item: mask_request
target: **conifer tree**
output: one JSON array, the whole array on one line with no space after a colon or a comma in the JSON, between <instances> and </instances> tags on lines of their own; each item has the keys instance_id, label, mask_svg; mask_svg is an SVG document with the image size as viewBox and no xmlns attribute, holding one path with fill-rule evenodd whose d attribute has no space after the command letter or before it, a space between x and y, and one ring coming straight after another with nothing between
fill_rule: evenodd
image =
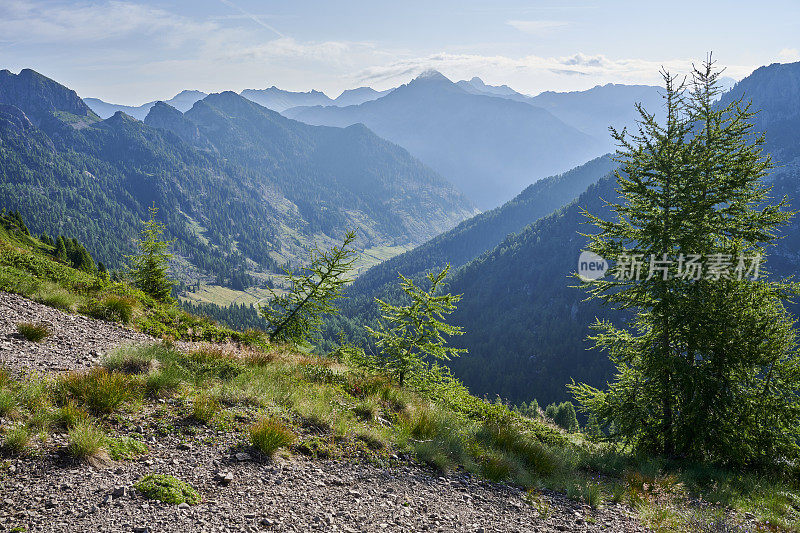
<instances>
[{"instance_id":1,"label":"conifer tree","mask_svg":"<svg viewBox=\"0 0 800 533\"><path fill-rule=\"evenodd\" d=\"M261 315L269 323L268 334L271 341L300 343L307 342L314 333L319 330L323 316L337 312L334 302L340 298L345 284L350 281L347 276L351 269L356 258L352 245L356 237L353 231L347 233L342 244L334 247L327 251L322 251L317 248L311 250L310 264L296 272L285 267L286 279L291 287L283 293L270 289L272 297L269 303L261 308Z\"/></svg>"},{"instance_id":2,"label":"conifer tree","mask_svg":"<svg viewBox=\"0 0 800 533\"><path fill-rule=\"evenodd\" d=\"M68 261L67 250L65 240L63 236L59 236L56 243L56 247L54 253L55 258L60 261L64 262Z\"/></svg>"},{"instance_id":3,"label":"conifer tree","mask_svg":"<svg viewBox=\"0 0 800 533\"><path fill-rule=\"evenodd\" d=\"M412 280L401 275L401 288L410 300L409 305L393 305L376 298L381 310L382 319L379 323L377 329L366 327L369 334L376 339L376 344L381 350L383 368L403 386L408 376L420 372L433 360L446 361L467 351L447 346L446 336L462 335L463 329L444 322L444 317L454 311L462 296L449 294L437 294L450 268L449 264L438 274L430 273L427 277L431 287L426 291L416 286Z\"/></svg>"},{"instance_id":4,"label":"conifer tree","mask_svg":"<svg viewBox=\"0 0 800 533\"><path fill-rule=\"evenodd\" d=\"M150 219L144 223L138 243L139 253L128 257L130 263L129 272L133 285L160 302L171 302L171 290L174 283L168 276L169 261L173 255L167 252L172 241L162 241L165 226L157 220L158 209L154 205L149 208Z\"/></svg>"},{"instance_id":5,"label":"conifer tree","mask_svg":"<svg viewBox=\"0 0 800 533\"><path fill-rule=\"evenodd\" d=\"M659 125L653 116L640 107L641 122L638 133L612 132L620 145L618 179L620 202L609 206L616 217L610 221L586 214L600 231L591 237L590 250L616 262L610 271L615 278L585 282L591 297L637 314L627 328L604 322L596 324L595 345L607 350L618 371L607 392L582 384L569 387L583 407L613 438L625 439L641 449L686 457L737 463L772 461L797 454L800 382L793 322L781 302L798 291L796 285L766 280L763 256L791 215L784 201L772 203L764 180L772 165L762 151L764 137L753 134L749 106L737 101L724 108L715 107L718 74L709 58L694 74L690 92L665 72L667 123ZM762 276L741 275L742 257ZM632 267L637 258L650 264ZM702 270L689 267L689 259Z\"/></svg>"}]
</instances>

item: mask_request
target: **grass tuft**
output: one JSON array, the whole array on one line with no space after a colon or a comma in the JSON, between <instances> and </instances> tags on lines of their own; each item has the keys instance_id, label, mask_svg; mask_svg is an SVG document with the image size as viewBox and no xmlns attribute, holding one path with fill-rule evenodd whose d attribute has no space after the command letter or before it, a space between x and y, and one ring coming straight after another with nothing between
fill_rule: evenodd
<instances>
[{"instance_id":1,"label":"grass tuft","mask_svg":"<svg viewBox=\"0 0 800 533\"><path fill-rule=\"evenodd\" d=\"M34 342L40 342L51 334L48 325L44 323L38 323L24 322L17 325L17 330L19 334L23 336L26 340Z\"/></svg>"},{"instance_id":2,"label":"grass tuft","mask_svg":"<svg viewBox=\"0 0 800 533\"><path fill-rule=\"evenodd\" d=\"M296 439L295 434L281 422L271 418L263 418L250 428L250 436L251 444L260 451L268 456L272 456L278 449L292 445Z\"/></svg>"},{"instance_id":3,"label":"grass tuft","mask_svg":"<svg viewBox=\"0 0 800 533\"><path fill-rule=\"evenodd\" d=\"M145 384L145 390L148 395L152 397L159 398L169 397L176 393L184 380L185 372L176 364L171 363L150 373L147 377Z\"/></svg>"},{"instance_id":4,"label":"grass tuft","mask_svg":"<svg viewBox=\"0 0 800 533\"><path fill-rule=\"evenodd\" d=\"M127 324L131 322L137 302L131 298L114 294L107 294L98 300L94 299L90 300L86 305L82 311L89 316L99 319Z\"/></svg>"},{"instance_id":5,"label":"grass tuft","mask_svg":"<svg viewBox=\"0 0 800 533\"><path fill-rule=\"evenodd\" d=\"M157 351L149 347L142 347L135 346L121 348L113 352L103 360L103 366L110 371L134 375L147 373L154 369L157 365Z\"/></svg>"},{"instance_id":6,"label":"grass tuft","mask_svg":"<svg viewBox=\"0 0 800 533\"><path fill-rule=\"evenodd\" d=\"M18 405L14 394L8 390L0 390L0 417L7 417L12 418L16 414Z\"/></svg>"},{"instance_id":7,"label":"grass tuft","mask_svg":"<svg viewBox=\"0 0 800 533\"><path fill-rule=\"evenodd\" d=\"M65 429L69 430L82 422L86 422L89 418L89 413L81 407L78 404L75 400L68 400L65 404L58 409L54 418L54 422Z\"/></svg>"},{"instance_id":8,"label":"grass tuft","mask_svg":"<svg viewBox=\"0 0 800 533\"><path fill-rule=\"evenodd\" d=\"M148 474L139 480L133 487L147 498L173 504L177 504L186 503L190 505L195 505L201 502L201 497L197 490L187 483L169 475L153 474Z\"/></svg>"},{"instance_id":9,"label":"grass tuft","mask_svg":"<svg viewBox=\"0 0 800 533\"><path fill-rule=\"evenodd\" d=\"M31 450L31 444L32 436L28 428L23 424L16 424L4 430L2 448L7 453L18 455L27 455Z\"/></svg>"},{"instance_id":10,"label":"grass tuft","mask_svg":"<svg viewBox=\"0 0 800 533\"><path fill-rule=\"evenodd\" d=\"M61 385L67 393L87 406L93 411L99 413L109 413L134 396L135 392L135 384L127 375L116 372L109 372L106 368L98 367L85 371L72 371L61 379Z\"/></svg>"},{"instance_id":11,"label":"grass tuft","mask_svg":"<svg viewBox=\"0 0 800 533\"><path fill-rule=\"evenodd\" d=\"M194 398L192 409L192 418L204 424L208 424L214 420L219 414L221 410L219 403L213 396L206 394L200 394Z\"/></svg>"},{"instance_id":12,"label":"grass tuft","mask_svg":"<svg viewBox=\"0 0 800 533\"><path fill-rule=\"evenodd\" d=\"M69 430L68 437L68 450L71 455L78 459L88 459L95 456L104 451L107 443L107 437L101 428L89 420L80 420Z\"/></svg>"},{"instance_id":13,"label":"grass tuft","mask_svg":"<svg viewBox=\"0 0 800 533\"><path fill-rule=\"evenodd\" d=\"M32 299L47 306L56 308L66 312L70 312L74 310L81 300L81 297L70 292L51 282L45 282L31 295Z\"/></svg>"}]
</instances>

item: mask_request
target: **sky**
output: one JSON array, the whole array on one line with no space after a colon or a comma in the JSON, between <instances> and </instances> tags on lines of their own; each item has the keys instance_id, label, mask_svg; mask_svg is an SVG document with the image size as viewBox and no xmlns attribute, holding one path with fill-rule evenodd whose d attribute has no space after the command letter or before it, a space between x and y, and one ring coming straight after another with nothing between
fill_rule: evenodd
<instances>
[{"instance_id":1,"label":"sky","mask_svg":"<svg viewBox=\"0 0 800 533\"><path fill-rule=\"evenodd\" d=\"M184 88L214 92L273 86L295 91L321 90L333 98L345 89L368 85L380 90L404 84L421 71L434 68L454 80L478 76L489 84L506 84L523 93L534 95L545 90L583 90L604 83L658 84L660 67L683 74L710 51L731 78L741 79L760 65L800 61L800 0L724 1L637 1L405 0L401 2L381 0L302 1L298 0L180 0L171 2L108 0L81 2L0 0L0 69L34 69L76 90L83 97L97 97L110 102L132 105L171 97Z\"/></svg>"}]
</instances>

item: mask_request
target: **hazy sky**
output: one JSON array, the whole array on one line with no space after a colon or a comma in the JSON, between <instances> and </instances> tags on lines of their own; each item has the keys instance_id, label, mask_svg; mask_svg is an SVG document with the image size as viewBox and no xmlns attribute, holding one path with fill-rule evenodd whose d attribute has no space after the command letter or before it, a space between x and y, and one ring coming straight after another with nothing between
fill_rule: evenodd
<instances>
[{"instance_id":1,"label":"hazy sky","mask_svg":"<svg viewBox=\"0 0 800 533\"><path fill-rule=\"evenodd\" d=\"M0 0L0 67L15 71L28 66L77 90L81 96L92 96L116 103L133 104L168 98L182 89L199 89L208 92L277 86L291 90L319 89L334 97L344 89L368 84L380 90L403 83L425 68L436 68L454 80L480 75L488 84L506 83L523 93L535 94L544 90L577 90L605 83L657 83L660 65L682 72L712 49L731 77L741 78L759 65L800 60L800 0L735 1L675 0L666 4L649 0L627 1L408 0L396 1L183 0L172 2L134 1L79 2Z\"/></svg>"}]
</instances>

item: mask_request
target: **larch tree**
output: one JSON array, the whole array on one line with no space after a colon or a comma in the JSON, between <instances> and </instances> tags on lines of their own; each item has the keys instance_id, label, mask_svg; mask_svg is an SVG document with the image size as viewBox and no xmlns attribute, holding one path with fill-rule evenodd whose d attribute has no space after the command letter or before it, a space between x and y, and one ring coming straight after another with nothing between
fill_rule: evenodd
<instances>
[{"instance_id":1,"label":"larch tree","mask_svg":"<svg viewBox=\"0 0 800 533\"><path fill-rule=\"evenodd\" d=\"M751 108L739 100L721 109L716 104L718 74L710 59L694 71L690 89L665 72L666 123L659 125L654 116L639 106L640 122L637 134L612 131L619 144L618 202L610 205L611 221L587 214L599 231L590 236L589 250L614 262L609 279L583 281L590 296L635 315L624 328L607 321L595 324L597 334L591 337L597 347L607 350L618 372L607 391L576 383L569 387L585 411L612 437L632 443L636 448L674 456L734 463L750 463L797 455L800 420L800 377L793 320L781 303L798 292L796 285L766 278L765 253L792 214L784 201L773 202L764 181L771 168L770 158L762 152L764 137L753 132Z\"/></svg>"}]
</instances>

